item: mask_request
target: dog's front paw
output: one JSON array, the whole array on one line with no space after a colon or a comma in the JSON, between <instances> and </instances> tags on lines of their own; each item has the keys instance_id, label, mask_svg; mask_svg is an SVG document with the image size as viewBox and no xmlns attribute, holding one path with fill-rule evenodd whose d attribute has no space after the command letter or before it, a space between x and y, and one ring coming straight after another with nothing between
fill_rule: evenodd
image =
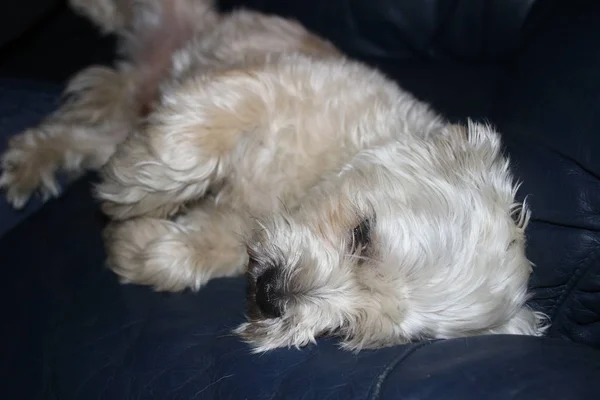
<instances>
[{"instance_id":1,"label":"dog's front paw","mask_svg":"<svg viewBox=\"0 0 600 400\"><path fill-rule=\"evenodd\" d=\"M34 193L39 192L44 200L56 196L60 193L60 187L55 176L58 165L55 152L51 150L45 151L39 144L38 138L43 133L31 130L23 133L11 139L7 150L0 158L0 163L2 170L0 177L0 188L5 189L7 201L17 209L22 208Z\"/></svg>"},{"instance_id":2,"label":"dog's front paw","mask_svg":"<svg viewBox=\"0 0 600 400\"><path fill-rule=\"evenodd\" d=\"M121 283L147 285L158 291L180 292L188 288L199 288L189 272L190 268L189 264L193 258L193 249L186 243L186 239L181 227L170 221L152 218L142 217L119 223L112 223L104 232L107 256L107 267L118 275Z\"/></svg>"},{"instance_id":3,"label":"dog's front paw","mask_svg":"<svg viewBox=\"0 0 600 400\"><path fill-rule=\"evenodd\" d=\"M121 283L132 283L152 286L155 290L177 292L187 289L198 290L213 278L238 275L244 271L247 263L247 254L237 235L227 227L216 227L210 220L213 214L208 214L203 217L196 215L183 216L176 221L146 217L135 218L122 222L112 222L104 233L107 257L107 266L120 277ZM195 226L186 226L185 222Z\"/></svg>"}]
</instances>

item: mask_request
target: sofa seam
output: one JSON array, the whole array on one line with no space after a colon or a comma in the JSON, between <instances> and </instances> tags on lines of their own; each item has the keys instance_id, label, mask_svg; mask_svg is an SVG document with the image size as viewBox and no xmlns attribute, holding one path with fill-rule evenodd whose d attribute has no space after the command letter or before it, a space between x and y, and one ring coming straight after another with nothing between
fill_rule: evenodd
<instances>
[{"instance_id":1,"label":"sofa seam","mask_svg":"<svg viewBox=\"0 0 600 400\"><path fill-rule=\"evenodd\" d=\"M407 352L404 353L394 360L378 375L369 391L371 394L367 397L371 400L376 400L380 399L381 392L381 388L383 384L387 378L391 373L397 367L414 353L419 350L439 341L435 340L433 341L429 341L418 344Z\"/></svg>"},{"instance_id":2,"label":"sofa seam","mask_svg":"<svg viewBox=\"0 0 600 400\"><path fill-rule=\"evenodd\" d=\"M594 179L600 179L600 174L584 164L575 156L562 151L550 142L545 141L545 139L542 135L541 129L531 128L531 123L525 125L515 122L513 118L509 118L501 123L494 124L504 132L509 131L515 132L512 134L502 134L503 141L510 142L517 144L521 144L550 153L554 156L558 156L563 161L567 161L573 164L587 175ZM499 119L495 113L492 119Z\"/></svg>"}]
</instances>

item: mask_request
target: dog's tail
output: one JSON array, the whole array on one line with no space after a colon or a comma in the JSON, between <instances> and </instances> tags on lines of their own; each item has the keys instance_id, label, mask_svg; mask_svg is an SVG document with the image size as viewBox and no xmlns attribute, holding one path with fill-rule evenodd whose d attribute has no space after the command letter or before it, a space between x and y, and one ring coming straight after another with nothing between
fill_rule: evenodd
<instances>
[{"instance_id":1,"label":"dog's tail","mask_svg":"<svg viewBox=\"0 0 600 400\"><path fill-rule=\"evenodd\" d=\"M91 20L104 34L131 35L138 35L142 32L152 31L152 27L165 26L175 27L181 24L188 26L193 23L196 27L203 27L210 28L218 19L218 14L215 4L215 0L69 0L70 5L73 10Z\"/></svg>"},{"instance_id":2,"label":"dog's tail","mask_svg":"<svg viewBox=\"0 0 600 400\"><path fill-rule=\"evenodd\" d=\"M171 71L173 54L183 47L194 35L214 29L219 20L219 16L214 0L69 0L71 5L76 11L92 20L105 33L113 33L120 37L119 53L126 62L122 63L131 67L127 70L134 70L136 75L126 72L135 87L136 108L142 115L150 112L157 97L160 83Z\"/></svg>"},{"instance_id":3,"label":"dog's tail","mask_svg":"<svg viewBox=\"0 0 600 400\"><path fill-rule=\"evenodd\" d=\"M125 2L118 0L69 0L70 7L77 13L89 19L106 34L112 33L116 33L123 30L126 25L126 21L130 15L127 8L123 6Z\"/></svg>"},{"instance_id":4,"label":"dog's tail","mask_svg":"<svg viewBox=\"0 0 600 400\"><path fill-rule=\"evenodd\" d=\"M212 0L126 0L134 2L137 8L133 10L134 14L132 18L131 26L123 36L122 51L127 59L137 66L139 87L137 96L141 110L150 110L152 103L157 95L159 84L169 73L172 66L172 60L173 54L183 47L194 35L214 29L219 20L219 16Z\"/></svg>"}]
</instances>

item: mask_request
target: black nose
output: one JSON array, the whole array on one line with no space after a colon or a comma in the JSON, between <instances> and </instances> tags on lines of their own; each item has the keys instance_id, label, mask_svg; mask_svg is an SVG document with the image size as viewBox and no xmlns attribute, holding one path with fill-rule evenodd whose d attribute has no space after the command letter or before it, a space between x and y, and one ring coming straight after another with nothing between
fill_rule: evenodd
<instances>
[{"instance_id":1,"label":"black nose","mask_svg":"<svg viewBox=\"0 0 600 400\"><path fill-rule=\"evenodd\" d=\"M256 303L262 314L269 318L276 318L281 316L281 291L276 288L277 272L276 268L270 268L257 278L256 285Z\"/></svg>"}]
</instances>

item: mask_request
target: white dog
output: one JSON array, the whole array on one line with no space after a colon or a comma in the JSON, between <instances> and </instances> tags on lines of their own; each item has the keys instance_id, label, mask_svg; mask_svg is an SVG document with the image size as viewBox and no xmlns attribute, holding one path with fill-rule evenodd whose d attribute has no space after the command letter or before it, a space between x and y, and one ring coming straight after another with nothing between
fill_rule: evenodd
<instances>
[{"instance_id":1,"label":"white dog","mask_svg":"<svg viewBox=\"0 0 600 400\"><path fill-rule=\"evenodd\" d=\"M342 56L331 44L311 34L295 22L247 11L218 15L207 0L71 0L74 5L108 32L118 33L123 39L123 61L114 69L94 67L82 72L70 85L71 100L39 126L17 137L4 157L4 172L0 180L14 206L22 206L35 189L51 195L58 191L54 175L59 169L79 173L84 168L103 168L97 195L113 222L106 232L109 266L126 282L150 285L159 290L199 289L211 278L238 275L248 270L249 320L235 331L258 352L282 346L304 346L320 335L339 335L345 348L356 350L391 345L422 339L496 333L542 335L545 319L525 306L530 265L524 253L527 211L514 201L516 189L497 134L491 127L472 123L464 127L447 124L430 109L377 71Z\"/></svg>"}]
</instances>

